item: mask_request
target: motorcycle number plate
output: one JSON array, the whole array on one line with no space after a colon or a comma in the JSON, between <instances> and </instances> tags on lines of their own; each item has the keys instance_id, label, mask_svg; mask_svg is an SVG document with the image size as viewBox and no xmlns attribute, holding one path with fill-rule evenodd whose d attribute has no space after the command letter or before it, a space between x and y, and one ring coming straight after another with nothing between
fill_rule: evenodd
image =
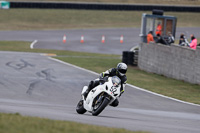
<instances>
[{"instance_id":1,"label":"motorcycle number plate","mask_svg":"<svg viewBox=\"0 0 200 133\"><path fill-rule=\"evenodd\" d=\"M111 94L116 94L114 93L118 90L114 87L111 87L110 92L111 90Z\"/></svg>"}]
</instances>

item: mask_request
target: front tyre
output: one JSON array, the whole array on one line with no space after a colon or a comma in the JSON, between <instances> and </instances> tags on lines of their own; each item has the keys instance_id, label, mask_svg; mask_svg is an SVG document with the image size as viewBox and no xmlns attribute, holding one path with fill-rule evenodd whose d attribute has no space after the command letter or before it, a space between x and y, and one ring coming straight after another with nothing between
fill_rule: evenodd
<instances>
[{"instance_id":1,"label":"front tyre","mask_svg":"<svg viewBox=\"0 0 200 133\"><path fill-rule=\"evenodd\" d=\"M77 105L76 110L78 114L84 114L86 111L83 105L83 100L80 100Z\"/></svg>"},{"instance_id":2,"label":"front tyre","mask_svg":"<svg viewBox=\"0 0 200 133\"><path fill-rule=\"evenodd\" d=\"M94 116L96 116L100 114L108 104L109 104L110 100L106 98L105 97L102 101L102 102L98 107L93 109L92 114Z\"/></svg>"}]
</instances>

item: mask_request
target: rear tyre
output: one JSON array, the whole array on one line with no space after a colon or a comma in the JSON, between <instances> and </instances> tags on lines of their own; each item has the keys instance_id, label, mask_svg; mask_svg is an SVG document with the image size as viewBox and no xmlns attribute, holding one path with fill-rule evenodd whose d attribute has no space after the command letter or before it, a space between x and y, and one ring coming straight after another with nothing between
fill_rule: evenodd
<instances>
[{"instance_id":1,"label":"rear tyre","mask_svg":"<svg viewBox=\"0 0 200 133\"><path fill-rule=\"evenodd\" d=\"M95 116L99 115L109 103L111 101L106 98L104 98L101 103L100 106L99 104L97 108L94 107L93 112L92 110L92 115ZM95 106L96 106L96 105L95 104Z\"/></svg>"},{"instance_id":2,"label":"rear tyre","mask_svg":"<svg viewBox=\"0 0 200 133\"><path fill-rule=\"evenodd\" d=\"M78 114L84 114L86 111L83 106L83 100L80 100L77 105L76 110Z\"/></svg>"}]
</instances>

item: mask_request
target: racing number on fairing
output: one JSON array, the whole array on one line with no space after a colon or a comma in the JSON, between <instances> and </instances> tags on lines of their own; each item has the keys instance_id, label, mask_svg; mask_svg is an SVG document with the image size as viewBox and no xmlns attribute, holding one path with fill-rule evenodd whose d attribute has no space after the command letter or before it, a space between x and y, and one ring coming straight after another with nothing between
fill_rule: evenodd
<instances>
[{"instance_id":1,"label":"racing number on fairing","mask_svg":"<svg viewBox=\"0 0 200 133\"><path fill-rule=\"evenodd\" d=\"M112 86L110 90L114 95L117 90L116 88Z\"/></svg>"}]
</instances>

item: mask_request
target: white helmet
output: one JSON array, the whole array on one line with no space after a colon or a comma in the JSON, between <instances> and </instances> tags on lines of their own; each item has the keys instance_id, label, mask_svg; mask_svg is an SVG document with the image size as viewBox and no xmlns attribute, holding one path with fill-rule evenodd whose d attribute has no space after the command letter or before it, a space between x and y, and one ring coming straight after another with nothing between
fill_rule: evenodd
<instances>
[{"instance_id":1,"label":"white helmet","mask_svg":"<svg viewBox=\"0 0 200 133\"><path fill-rule=\"evenodd\" d=\"M119 63L117 66L117 71L118 71L120 76L124 76L126 73L127 69L127 65L124 63Z\"/></svg>"}]
</instances>

